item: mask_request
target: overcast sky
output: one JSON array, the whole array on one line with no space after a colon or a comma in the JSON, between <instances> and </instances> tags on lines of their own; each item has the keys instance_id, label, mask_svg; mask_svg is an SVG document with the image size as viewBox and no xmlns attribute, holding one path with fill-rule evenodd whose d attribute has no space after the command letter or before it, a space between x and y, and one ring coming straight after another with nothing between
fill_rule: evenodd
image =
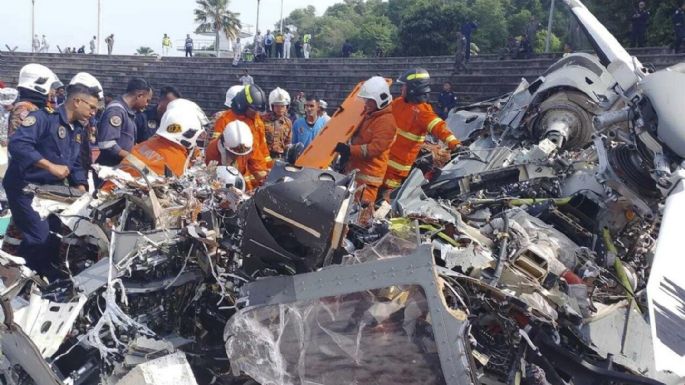
<instances>
[{"instance_id":1,"label":"overcast sky","mask_svg":"<svg viewBox=\"0 0 685 385\"><path fill-rule=\"evenodd\" d=\"M133 54L139 46L150 46L156 52L161 52L161 41L164 33L169 34L176 47L187 33L191 33L195 28L193 10L196 4L195 0L100 0L102 7L102 24L100 48L101 53L106 53L104 38L111 33L115 34L114 54ZM63 48L70 46L77 48L85 44L87 53L90 39L97 31L97 0L35 0L36 32L40 36L45 33L51 52L57 52L57 45ZM0 28L0 50L5 50L5 43L11 47L18 46L20 51L30 51L31 41L31 0L0 0L0 19L3 24ZM260 30L264 31L274 25L280 18L281 0L261 0ZM231 0L229 9L240 14L240 18L243 25L256 23L257 0ZM283 0L283 13L286 17L293 9L314 5L319 15L329 6L341 0ZM174 55L182 55L182 52L174 52ZM207 37L195 37L201 39Z\"/></svg>"}]
</instances>

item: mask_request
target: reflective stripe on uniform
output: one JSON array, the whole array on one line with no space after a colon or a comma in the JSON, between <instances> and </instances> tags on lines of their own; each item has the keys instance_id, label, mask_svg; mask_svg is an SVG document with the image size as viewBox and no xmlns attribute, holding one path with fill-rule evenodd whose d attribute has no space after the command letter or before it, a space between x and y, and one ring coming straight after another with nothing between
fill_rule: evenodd
<instances>
[{"instance_id":1,"label":"reflective stripe on uniform","mask_svg":"<svg viewBox=\"0 0 685 385\"><path fill-rule=\"evenodd\" d=\"M384 181L381 177L376 177L365 174L359 173L357 173L355 178L361 180L366 181L371 183L380 184Z\"/></svg>"},{"instance_id":2,"label":"reflective stripe on uniform","mask_svg":"<svg viewBox=\"0 0 685 385\"><path fill-rule=\"evenodd\" d=\"M387 186L391 188L397 188L401 186L401 181L390 179L386 179L384 183Z\"/></svg>"},{"instance_id":3,"label":"reflective stripe on uniform","mask_svg":"<svg viewBox=\"0 0 685 385\"><path fill-rule=\"evenodd\" d=\"M448 143L455 141L457 141L457 138L453 135L451 135L447 137L445 141Z\"/></svg>"},{"instance_id":4,"label":"reflective stripe on uniform","mask_svg":"<svg viewBox=\"0 0 685 385\"><path fill-rule=\"evenodd\" d=\"M133 166L140 171L143 175L148 176L146 175L158 176L158 174L149 168L148 167L144 162L134 155L130 153L123 159L125 160L131 165Z\"/></svg>"},{"instance_id":5,"label":"reflective stripe on uniform","mask_svg":"<svg viewBox=\"0 0 685 385\"><path fill-rule=\"evenodd\" d=\"M251 175L246 175L248 176L244 176L244 179L247 181L254 181L255 179L255 177Z\"/></svg>"},{"instance_id":6,"label":"reflective stripe on uniform","mask_svg":"<svg viewBox=\"0 0 685 385\"><path fill-rule=\"evenodd\" d=\"M409 140L417 142L424 142L425 140L425 136L421 136L402 130L398 129L397 134Z\"/></svg>"},{"instance_id":7,"label":"reflective stripe on uniform","mask_svg":"<svg viewBox=\"0 0 685 385\"><path fill-rule=\"evenodd\" d=\"M400 171L410 171L412 167L411 165L404 165L399 163L392 160L389 160L388 162L388 166Z\"/></svg>"},{"instance_id":8,"label":"reflective stripe on uniform","mask_svg":"<svg viewBox=\"0 0 685 385\"><path fill-rule=\"evenodd\" d=\"M361 153L363 158L365 158L369 155L368 154L367 144L363 144L365 145L361 145Z\"/></svg>"},{"instance_id":9,"label":"reflective stripe on uniform","mask_svg":"<svg viewBox=\"0 0 685 385\"><path fill-rule=\"evenodd\" d=\"M104 142L98 142L98 147L101 149L108 149L113 147L117 145L117 142L115 141L106 141Z\"/></svg>"},{"instance_id":10,"label":"reflective stripe on uniform","mask_svg":"<svg viewBox=\"0 0 685 385\"><path fill-rule=\"evenodd\" d=\"M244 90L248 104L252 104L253 103L253 99L250 93L250 85L246 85Z\"/></svg>"},{"instance_id":11,"label":"reflective stripe on uniform","mask_svg":"<svg viewBox=\"0 0 685 385\"><path fill-rule=\"evenodd\" d=\"M267 156L263 159L267 162L272 162L272 160L271 156Z\"/></svg>"},{"instance_id":12,"label":"reflective stripe on uniform","mask_svg":"<svg viewBox=\"0 0 685 385\"><path fill-rule=\"evenodd\" d=\"M430 133L432 133L433 128L442 121L443 121L441 118L437 117L430 122L427 127L427 131Z\"/></svg>"},{"instance_id":13,"label":"reflective stripe on uniform","mask_svg":"<svg viewBox=\"0 0 685 385\"><path fill-rule=\"evenodd\" d=\"M417 74L412 74L407 76L407 80L422 79L430 78L428 73L415 73Z\"/></svg>"}]
</instances>

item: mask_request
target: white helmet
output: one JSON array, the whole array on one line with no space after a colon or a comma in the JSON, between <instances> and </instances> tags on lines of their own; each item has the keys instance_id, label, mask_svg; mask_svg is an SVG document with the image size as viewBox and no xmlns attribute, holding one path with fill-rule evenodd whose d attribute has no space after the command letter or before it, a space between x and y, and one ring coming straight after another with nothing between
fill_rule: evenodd
<instances>
[{"instance_id":1,"label":"white helmet","mask_svg":"<svg viewBox=\"0 0 685 385\"><path fill-rule=\"evenodd\" d=\"M0 90L0 106L5 107L10 105L14 103L18 96L18 90L13 88L3 88L1 89Z\"/></svg>"},{"instance_id":2,"label":"white helmet","mask_svg":"<svg viewBox=\"0 0 685 385\"><path fill-rule=\"evenodd\" d=\"M319 101L319 105L322 110L326 110L328 106L328 104L325 100L321 99Z\"/></svg>"},{"instance_id":3,"label":"white helmet","mask_svg":"<svg viewBox=\"0 0 685 385\"><path fill-rule=\"evenodd\" d=\"M104 97L103 89L100 82L92 75L86 72L79 72L70 81L69 85L80 84L89 88L98 89L98 99L103 99Z\"/></svg>"},{"instance_id":4,"label":"white helmet","mask_svg":"<svg viewBox=\"0 0 685 385\"><path fill-rule=\"evenodd\" d=\"M284 105L286 106L290 105L291 99L289 93L277 86L269 95L269 107L275 104L280 105Z\"/></svg>"},{"instance_id":5,"label":"white helmet","mask_svg":"<svg viewBox=\"0 0 685 385\"><path fill-rule=\"evenodd\" d=\"M58 88L63 85L55 73L48 68L42 65L33 63L24 66L20 71L18 82L18 87L34 91L46 96L51 89Z\"/></svg>"},{"instance_id":6,"label":"white helmet","mask_svg":"<svg viewBox=\"0 0 685 385\"><path fill-rule=\"evenodd\" d=\"M234 187L239 190L245 192L246 184L244 178L240 172L235 168L231 166L218 166L216 170L217 178L220 183L222 188Z\"/></svg>"},{"instance_id":7,"label":"white helmet","mask_svg":"<svg viewBox=\"0 0 685 385\"><path fill-rule=\"evenodd\" d=\"M181 145L188 149L195 148L198 138L204 131L204 126L208 123L208 119L200 107L195 103L186 99L176 99L168 104L168 108L162 117L159 127L155 134Z\"/></svg>"},{"instance_id":8,"label":"white helmet","mask_svg":"<svg viewBox=\"0 0 685 385\"><path fill-rule=\"evenodd\" d=\"M382 109L390 105L392 98L387 82L383 77L375 76L364 82L358 95L361 98L375 100L379 110Z\"/></svg>"},{"instance_id":9,"label":"white helmet","mask_svg":"<svg viewBox=\"0 0 685 385\"><path fill-rule=\"evenodd\" d=\"M230 152L235 155L239 155L240 156L249 154L252 151L254 139L250 127L245 122L238 120L234 120L226 125L223 131L222 137L223 146Z\"/></svg>"},{"instance_id":10,"label":"white helmet","mask_svg":"<svg viewBox=\"0 0 685 385\"><path fill-rule=\"evenodd\" d=\"M231 108L233 99L238 93L244 89L244 85L234 85L227 90L226 95L225 103L224 103L226 107Z\"/></svg>"}]
</instances>

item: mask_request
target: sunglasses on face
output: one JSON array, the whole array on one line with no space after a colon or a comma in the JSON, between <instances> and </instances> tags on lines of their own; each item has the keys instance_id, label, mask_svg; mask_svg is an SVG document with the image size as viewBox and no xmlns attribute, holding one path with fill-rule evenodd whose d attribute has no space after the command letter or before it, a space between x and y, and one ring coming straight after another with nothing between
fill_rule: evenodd
<instances>
[{"instance_id":1,"label":"sunglasses on face","mask_svg":"<svg viewBox=\"0 0 685 385\"><path fill-rule=\"evenodd\" d=\"M96 111L98 108L97 104L92 104L85 100L81 99L76 99L88 105L91 111Z\"/></svg>"}]
</instances>

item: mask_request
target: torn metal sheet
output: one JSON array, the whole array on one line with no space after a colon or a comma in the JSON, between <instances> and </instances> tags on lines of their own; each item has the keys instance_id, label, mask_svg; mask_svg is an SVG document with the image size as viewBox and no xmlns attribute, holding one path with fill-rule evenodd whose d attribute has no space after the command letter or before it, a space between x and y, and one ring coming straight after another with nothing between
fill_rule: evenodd
<instances>
[{"instance_id":1,"label":"torn metal sheet","mask_svg":"<svg viewBox=\"0 0 685 385\"><path fill-rule=\"evenodd\" d=\"M244 291L248 307L236 314L226 326L225 334L227 353L234 369L245 372L262 383L301 384L309 383L334 384L367 383L379 378L392 383L402 381L442 384L468 384L473 382L464 343L465 320L455 318L444 305L435 274L430 246L420 246L413 255L353 265L330 267L319 272L263 279L246 285ZM370 300L394 293L405 298L393 308ZM399 320L383 317L396 312ZM408 370L397 371L398 366Z\"/></svg>"}]
</instances>

